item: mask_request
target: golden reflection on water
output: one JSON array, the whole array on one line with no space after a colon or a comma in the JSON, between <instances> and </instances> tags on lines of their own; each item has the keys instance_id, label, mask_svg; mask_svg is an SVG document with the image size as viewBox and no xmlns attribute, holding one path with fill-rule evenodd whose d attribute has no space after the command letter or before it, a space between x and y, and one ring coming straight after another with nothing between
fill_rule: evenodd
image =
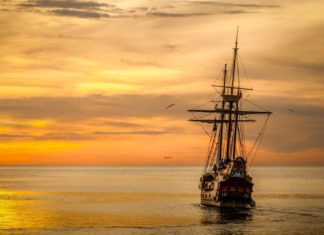
<instances>
[{"instance_id":1,"label":"golden reflection on water","mask_svg":"<svg viewBox=\"0 0 324 235\"><path fill-rule=\"evenodd\" d=\"M185 202L196 194L186 193L174 193L130 192L63 192L59 193L51 193L50 196L54 198L60 199L59 208L65 208L65 210L54 210L56 226L63 227L79 227L83 225L101 227L107 226L118 227L141 226L171 225L192 224L198 222L195 216L178 214L176 213L170 214L169 204L170 200L176 202ZM161 206L161 210L157 211L159 203L166 206Z\"/></svg>"},{"instance_id":2,"label":"golden reflection on water","mask_svg":"<svg viewBox=\"0 0 324 235\"><path fill-rule=\"evenodd\" d=\"M125 226L133 226L178 225L195 224L199 221L193 216L189 215L169 214L169 207L167 212L159 211L155 211L149 206L156 207L157 204L167 202L171 200L185 202L186 200L196 196L196 194L186 193L144 193L134 192L130 193L122 192L37 192L4 190L0 190L0 227L2 230L11 229L34 229L70 227L94 226L101 227L110 226L114 227ZM142 207L132 209L132 205L140 206L142 202Z\"/></svg>"},{"instance_id":3,"label":"golden reflection on water","mask_svg":"<svg viewBox=\"0 0 324 235\"><path fill-rule=\"evenodd\" d=\"M14 203L12 202L14 201L7 200L3 200L1 199L0 202L0 218L1 216L0 225L2 227L9 227L13 226L15 227L19 227L18 221L19 219L17 214L15 210L12 209ZM1 190L0 195L2 199L3 196L7 196L6 192L2 191ZM7 192L8 194L12 194L11 192Z\"/></svg>"},{"instance_id":4,"label":"golden reflection on water","mask_svg":"<svg viewBox=\"0 0 324 235\"><path fill-rule=\"evenodd\" d=\"M0 193L0 225L1 229L28 228L44 228L50 224L47 220L48 216L45 210L39 210L40 207L39 202L37 199L37 194L32 192L23 191L1 190Z\"/></svg>"}]
</instances>

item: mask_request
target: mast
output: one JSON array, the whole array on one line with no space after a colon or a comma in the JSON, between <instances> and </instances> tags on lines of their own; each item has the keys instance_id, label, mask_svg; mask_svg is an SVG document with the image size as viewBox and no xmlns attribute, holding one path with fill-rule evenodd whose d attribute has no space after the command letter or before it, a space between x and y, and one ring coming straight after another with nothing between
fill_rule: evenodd
<instances>
[{"instance_id":1,"label":"mast","mask_svg":"<svg viewBox=\"0 0 324 235\"><path fill-rule=\"evenodd\" d=\"M223 136L223 126L225 113L222 113L221 116L221 124L219 136L219 141L218 139L219 144L218 149L218 154L217 161L218 163L221 158L222 160L222 154ZM223 89L222 94L225 95L226 87L226 82L227 68L227 64L225 64L224 69L223 85ZM222 103L222 108L224 111L225 106L225 102L223 98Z\"/></svg>"},{"instance_id":2,"label":"mast","mask_svg":"<svg viewBox=\"0 0 324 235\"><path fill-rule=\"evenodd\" d=\"M231 142L232 126L232 114L233 102L235 102L231 100L229 106L230 113L229 114L229 118L228 131L227 140L226 159L229 160L230 158L230 149L231 145L230 140ZM237 48L238 42L238 29L237 27L237 31L235 44L233 60L232 74L232 78L230 91L230 95L233 96L234 88L235 74L236 66L236 62L238 47ZM234 146L236 140L234 138ZM233 155L233 160L234 158L235 152Z\"/></svg>"},{"instance_id":3,"label":"mast","mask_svg":"<svg viewBox=\"0 0 324 235\"><path fill-rule=\"evenodd\" d=\"M236 151L236 139L237 135L238 121L239 101L237 100L235 104L236 108L235 121L234 133L233 150L233 159L235 159ZM236 65L236 60L238 48L237 46L238 44L238 28L237 26L237 31L235 47L234 52L234 59L233 72L233 80L232 87L234 84L234 80ZM237 96L239 100L240 93L239 82L238 83ZM239 80L239 77L238 78Z\"/></svg>"},{"instance_id":4,"label":"mast","mask_svg":"<svg viewBox=\"0 0 324 235\"><path fill-rule=\"evenodd\" d=\"M233 48L234 50L233 67L232 72L232 78L231 91L231 95L233 95L234 84L235 78L236 62L237 55L238 49L238 32L239 28L237 26L237 31L235 44L235 48Z\"/></svg>"}]
</instances>

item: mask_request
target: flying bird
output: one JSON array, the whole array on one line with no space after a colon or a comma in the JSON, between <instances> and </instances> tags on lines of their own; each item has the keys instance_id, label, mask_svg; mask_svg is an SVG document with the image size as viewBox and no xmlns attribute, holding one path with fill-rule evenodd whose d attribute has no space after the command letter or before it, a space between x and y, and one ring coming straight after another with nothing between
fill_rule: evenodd
<instances>
[{"instance_id":1,"label":"flying bird","mask_svg":"<svg viewBox=\"0 0 324 235\"><path fill-rule=\"evenodd\" d=\"M164 160L172 159L174 157L170 156L166 156L165 155Z\"/></svg>"},{"instance_id":2,"label":"flying bird","mask_svg":"<svg viewBox=\"0 0 324 235\"><path fill-rule=\"evenodd\" d=\"M169 105L165 108L168 109L174 106L175 104L174 103Z\"/></svg>"}]
</instances>

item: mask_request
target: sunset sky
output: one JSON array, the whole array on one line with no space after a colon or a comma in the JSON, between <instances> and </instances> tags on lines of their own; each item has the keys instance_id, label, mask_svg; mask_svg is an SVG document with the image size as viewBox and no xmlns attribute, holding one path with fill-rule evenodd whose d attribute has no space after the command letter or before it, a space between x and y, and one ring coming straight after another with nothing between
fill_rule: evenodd
<instances>
[{"instance_id":1,"label":"sunset sky","mask_svg":"<svg viewBox=\"0 0 324 235\"><path fill-rule=\"evenodd\" d=\"M215 91L212 87L224 66L232 54L237 26L239 26L239 55L248 76L248 84L254 89L248 99L275 113L271 117L255 164L278 165L324 164L324 2L320 0L301 1L297 0L196 1L191 0L0 0L0 165L19 164L169 164L202 164L207 151L208 137L199 125L187 121L191 116L186 110L204 103L213 98ZM249 147L257 135L260 125L253 124L246 128ZM172 103L173 107L166 109Z\"/></svg>"}]
</instances>

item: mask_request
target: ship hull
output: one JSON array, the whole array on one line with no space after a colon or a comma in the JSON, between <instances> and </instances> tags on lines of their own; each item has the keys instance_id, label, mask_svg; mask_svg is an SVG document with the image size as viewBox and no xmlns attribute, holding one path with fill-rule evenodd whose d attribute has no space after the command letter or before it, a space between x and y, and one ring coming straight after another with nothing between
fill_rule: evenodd
<instances>
[{"instance_id":1,"label":"ship hull","mask_svg":"<svg viewBox=\"0 0 324 235\"><path fill-rule=\"evenodd\" d=\"M234 208L250 208L255 206L255 202L253 201L252 196L253 183L243 178L237 177L228 177L230 178L219 180L215 179L209 180L204 182L204 187L201 187L201 204L207 206L221 207Z\"/></svg>"},{"instance_id":2,"label":"ship hull","mask_svg":"<svg viewBox=\"0 0 324 235\"><path fill-rule=\"evenodd\" d=\"M214 207L229 208L240 208L247 209L252 208L252 202L243 202L234 200L230 201L221 201L207 200L201 199L201 205L206 206Z\"/></svg>"}]
</instances>

